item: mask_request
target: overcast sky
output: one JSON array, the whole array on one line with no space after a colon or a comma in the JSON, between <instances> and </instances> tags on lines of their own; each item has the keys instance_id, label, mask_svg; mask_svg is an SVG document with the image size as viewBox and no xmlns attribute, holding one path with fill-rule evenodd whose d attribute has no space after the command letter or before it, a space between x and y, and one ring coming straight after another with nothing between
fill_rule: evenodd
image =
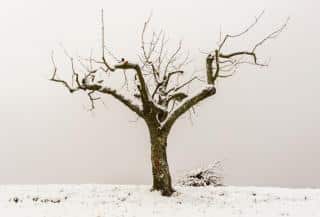
<instances>
[{"instance_id":1,"label":"overcast sky","mask_svg":"<svg viewBox=\"0 0 320 217\"><path fill-rule=\"evenodd\" d=\"M63 87L48 81L52 68L49 55L53 49L57 52L57 58L64 59L59 46L60 42L74 55L89 56L91 48L98 49L100 40L100 9L105 8L106 42L116 54L134 59L139 48L139 36L144 21L153 10L152 26L156 29L164 28L173 41L183 39L184 47L192 52L195 67L203 67L204 57L198 50L213 50L219 37L220 26L223 33L236 33L253 21L254 17L265 8L266 13L258 27L242 40L234 41L231 47L246 48L248 43L256 41L284 22L287 17L291 17L289 26L277 39L266 44L258 53L263 58L271 58L270 66L264 69L247 67L239 71L234 77L219 81L217 94L197 108L192 125L187 115L174 126L169 139L168 154L171 171L175 177L189 169L208 164L215 160L222 160L227 184L234 185L255 185L305 187L320 187L320 90L319 79L320 27L319 2L315 0L231 0L219 1L205 0L189 1L151 0L129 1L92 0L88 1L70 0L13 0L0 2L0 65L1 75L0 98L1 102L0 115L0 184L70 183L136 183L147 184L151 182L150 149L148 133L143 121L133 122L136 118L134 114L110 97L105 98L105 106L101 105L93 112L88 112L89 105L88 98L82 94L71 95ZM60 76L70 76L70 70L59 61Z\"/></svg>"}]
</instances>

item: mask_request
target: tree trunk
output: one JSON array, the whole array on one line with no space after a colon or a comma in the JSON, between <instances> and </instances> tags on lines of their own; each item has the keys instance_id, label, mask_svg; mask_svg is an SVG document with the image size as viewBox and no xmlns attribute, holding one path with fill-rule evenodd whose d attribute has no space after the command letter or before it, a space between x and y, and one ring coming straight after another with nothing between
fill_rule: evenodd
<instances>
[{"instance_id":1,"label":"tree trunk","mask_svg":"<svg viewBox=\"0 0 320 217\"><path fill-rule=\"evenodd\" d=\"M171 196L173 192L175 192L173 188L172 189L171 177L167 160L167 155L166 151L167 145L167 140L168 134L162 132L158 130L154 131L152 130L150 131L151 143L151 153L152 167L153 181L153 185L152 190L156 190L161 191L162 195L165 196Z\"/></svg>"}]
</instances>

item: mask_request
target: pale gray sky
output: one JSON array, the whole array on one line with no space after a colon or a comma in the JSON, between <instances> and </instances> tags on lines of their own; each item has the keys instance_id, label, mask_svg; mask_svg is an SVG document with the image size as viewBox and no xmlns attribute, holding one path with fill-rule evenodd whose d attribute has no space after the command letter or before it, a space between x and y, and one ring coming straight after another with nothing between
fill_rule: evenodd
<instances>
[{"instance_id":1,"label":"pale gray sky","mask_svg":"<svg viewBox=\"0 0 320 217\"><path fill-rule=\"evenodd\" d=\"M285 20L287 16L291 17L290 24L278 39L266 44L258 53L265 58L272 57L270 66L264 69L246 68L238 72L234 77L219 82L216 96L205 102L198 109L192 126L187 117L177 123L173 129L169 141L168 154L171 170L174 176L188 169L207 164L214 160L223 160L227 185L265 185L299 187L320 187L320 101L319 69L320 37L320 3L315 0L233 0L217 1L207 0L187 1L152 0L126 1L92 0L88 1L68 0L14 0L0 2L0 57L1 83L0 92L1 105L0 114L0 180L0 184L73 183L151 183L150 150L148 132L143 122L131 123L136 118L131 112L111 98L105 98L106 107L100 105L94 113L86 111L90 103L84 94L71 95L63 88L47 80L51 72L50 53L52 49L59 51L60 42L72 53L84 56L89 55L91 48L98 49L100 34L100 8L105 8L106 41L115 53L133 59L139 47L139 36L144 21L153 10L153 26L159 29L163 27L173 40L183 39L185 48L192 52L195 67L200 66L205 60L198 50L210 50L215 48L221 25L223 32L236 33L252 20L264 8L266 13L261 23L244 41L235 41L233 46L238 48L260 38ZM68 77L67 67L59 73Z\"/></svg>"}]
</instances>

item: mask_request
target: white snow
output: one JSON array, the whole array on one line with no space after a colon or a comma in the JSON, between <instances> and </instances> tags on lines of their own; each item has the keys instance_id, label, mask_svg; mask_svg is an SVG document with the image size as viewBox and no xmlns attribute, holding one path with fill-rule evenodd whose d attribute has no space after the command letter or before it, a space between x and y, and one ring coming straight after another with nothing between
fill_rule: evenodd
<instances>
[{"instance_id":1,"label":"white snow","mask_svg":"<svg viewBox=\"0 0 320 217\"><path fill-rule=\"evenodd\" d=\"M170 198L160 196L159 192L149 192L150 186L88 185L54 185L32 186L0 186L0 216L7 217L119 217L150 217L154 216L163 217L201 217L205 216L209 217L242 216L260 216L264 217L283 216L309 217L314 216L320 216L320 189L295 189L248 187L176 187L177 192Z\"/></svg>"}]
</instances>

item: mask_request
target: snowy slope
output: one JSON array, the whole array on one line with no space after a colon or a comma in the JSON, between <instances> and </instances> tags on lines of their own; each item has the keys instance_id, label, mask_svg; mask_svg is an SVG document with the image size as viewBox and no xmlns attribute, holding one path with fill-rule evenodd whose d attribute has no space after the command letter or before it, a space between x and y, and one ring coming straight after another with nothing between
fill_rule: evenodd
<instances>
[{"instance_id":1,"label":"snowy slope","mask_svg":"<svg viewBox=\"0 0 320 217\"><path fill-rule=\"evenodd\" d=\"M150 192L148 186L86 185L49 185L45 186L0 186L0 217L108 217L106 216L119 217L129 216L131 217L149 217L153 216L170 217L178 216L185 217L219 216L217 217L232 216L261 216L265 217L280 216L295 216L299 217L320 216L320 189L292 189L248 187L176 187L177 193L171 198L162 197L158 192Z\"/></svg>"}]
</instances>

